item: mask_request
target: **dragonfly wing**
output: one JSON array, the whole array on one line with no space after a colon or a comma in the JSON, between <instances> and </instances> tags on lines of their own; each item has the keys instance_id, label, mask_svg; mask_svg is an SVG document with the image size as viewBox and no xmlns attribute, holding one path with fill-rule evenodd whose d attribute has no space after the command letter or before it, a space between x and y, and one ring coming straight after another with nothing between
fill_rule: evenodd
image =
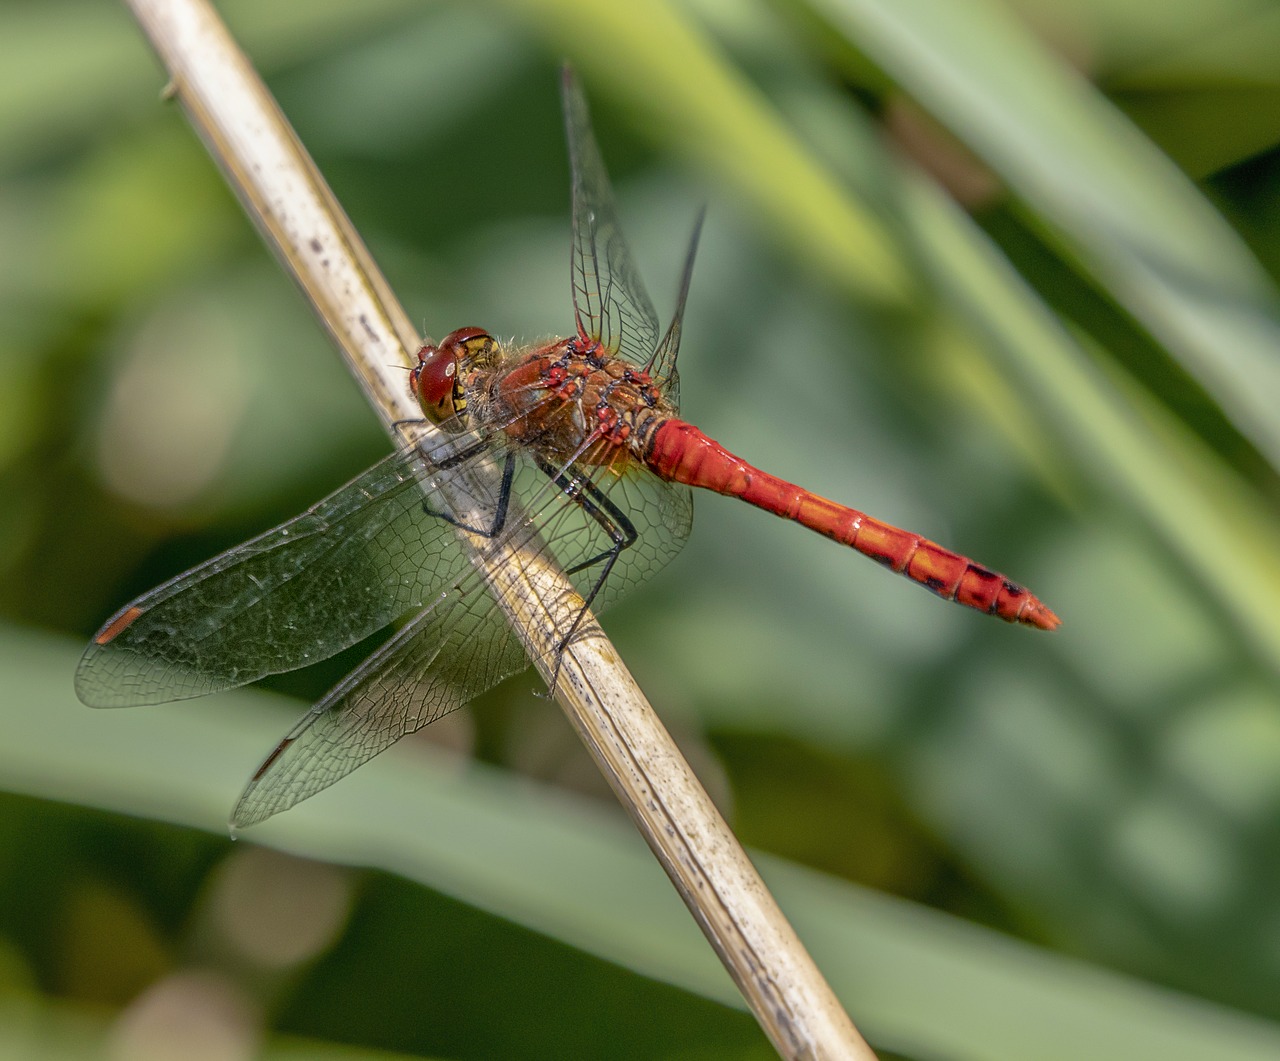
<instances>
[{"instance_id":1,"label":"dragonfly wing","mask_svg":"<svg viewBox=\"0 0 1280 1061\"><path fill-rule=\"evenodd\" d=\"M669 327L646 366L651 375L663 385L664 396L673 407L679 408L679 383L676 363L681 339L682 323L701 231L705 217L705 207L696 218L687 252L675 309Z\"/></svg>"},{"instance_id":2,"label":"dragonfly wing","mask_svg":"<svg viewBox=\"0 0 1280 1061\"><path fill-rule=\"evenodd\" d=\"M573 298L579 334L586 339L599 341L606 349L638 365L647 362L658 341L659 321L637 270L619 224L612 188L591 128L589 111L581 86L571 68L565 67L562 76L562 96L572 175L572 242L571 263Z\"/></svg>"},{"instance_id":3,"label":"dragonfly wing","mask_svg":"<svg viewBox=\"0 0 1280 1061\"><path fill-rule=\"evenodd\" d=\"M329 786L404 736L461 706L527 665L533 646L524 644L511 627L492 587L484 585L480 566L468 571L306 714L260 767L236 807L232 824L246 827L279 812ZM602 571L603 559L614 542L609 518L603 524L583 504L577 504L532 461L523 461L512 482L520 512L484 552L502 551L503 564L528 564L536 570L548 552L583 596L590 594ZM600 610L649 577L675 555L690 531L692 511L690 490L649 475L617 475L601 466L570 470L591 482L592 505L623 513L636 542L622 551L593 605Z\"/></svg>"},{"instance_id":4,"label":"dragonfly wing","mask_svg":"<svg viewBox=\"0 0 1280 1061\"><path fill-rule=\"evenodd\" d=\"M337 781L404 736L458 708L505 677L522 669L528 661L520 642L482 587L455 586L437 599L306 714L261 765L237 803L232 818L233 827L249 826L285 810Z\"/></svg>"},{"instance_id":5,"label":"dragonfly wing","mask_svg":"<svg viewBox=\"0 0 1280 1061\"><path fill-rule=\"evenodd\" d=\"M434 463L415 448L393 454L301 515L181 575L132 602L103 627L83 657L76 672L76 693L91 706L124 706L189 698L237 686L325 659L434 598L466 569L467 559L451 523L430 513L453 512L453 504L439 488L440 474ZM479 482L463 501L471 516L497 508L496 489Z\"/></svg>"}]
</instances>

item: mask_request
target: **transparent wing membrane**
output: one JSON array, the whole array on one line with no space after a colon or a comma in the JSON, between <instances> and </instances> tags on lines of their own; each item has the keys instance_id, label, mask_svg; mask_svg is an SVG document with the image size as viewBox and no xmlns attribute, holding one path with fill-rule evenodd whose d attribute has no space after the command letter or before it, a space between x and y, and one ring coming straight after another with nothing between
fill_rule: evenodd
<instances>
[{"instance_id":1,"label":"transparent wing membrane","mask_svg":"<svg viewBox=\"0 0 1280 1061\"><path fill-rule=\"evenodd\" d=\"M665 388L665 396L672 406L678 408L679 401L678 397L679 381L676 365L682 334L682 321L692 277L693 268L705 215L705 208L698 212L690 239L673 316L667 331L645 367L655 379L663 381Z\"/></svg>"},{"instance_id":2,"label":"transparent wing membrane","mask_svg":"<svg viewBox=\"0 0 1280 1061\"><path fill-rule=\"evenodd\" d=\"M535 647L522 644L508 622L500 599L478 569L470 569L307 713L266 760L238 803L233 820L236 826L247 826L289 807L332 784L401 738L463 705L527 665ZM519 522L512 521L484 552L498 550L537 570L549 554L583 597L592 593L611 540L599 523L551 482L542 469L524 461L512 481L515 506L524 510ZM592 476L595 487L626 513L636 531L636 543L620 552L611 574L592 604L599 612L668 562L682 546L692 523L690 491L650 476L619 476L598 467Z\"/></svg>"},{"instance_id":3,"label":"transparent wing membrane","mask_svg":"<svg viewBox=\"0 0 1280 1061\"><path fill-rule=\"evenodd\" d=\"M576 76L567 66L562 73L562 96L572 178L572 278L573 298L579 335L598 341L608 350L638 365L647 362L658 341L658 319L638 272L620 226L611 184L591 128L588 106Z\"/></svg>"},{"instance_id":4,"label":"transparent wing membrane","mask_svg":"<svg viewBox=\"0 0 1280 1061\"><path fill-rule=\"evenodd\" d=\"M433 486L434 469L416 449L393 454L299 516L191 570L137 599L105 626L82 659L76 677L77 694L91 706L118 706L184 699L239 686L324 659L352 645L411 609L422 607L465 570L466 558L448 521L423 519L424 501L451 512L450 500ZM492 511L496 502L493 496L467 499L469 505Z\"/></svg>"}]
</instances>

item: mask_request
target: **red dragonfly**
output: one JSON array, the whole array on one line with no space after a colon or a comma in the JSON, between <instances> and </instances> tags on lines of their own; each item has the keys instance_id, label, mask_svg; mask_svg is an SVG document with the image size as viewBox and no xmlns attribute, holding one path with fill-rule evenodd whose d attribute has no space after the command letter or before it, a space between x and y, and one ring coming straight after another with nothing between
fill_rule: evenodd
<instances>
[{"instance_id":1,"label":"red dragonfly","mask_svg":"<svg viewBox=\"0 0 1280 1061\"><path fill-rule=\"evenodd\" d=\"M943 597L1009 621L1052 630L1060 620L1027 589L930 541L768 475L737 457L677 415L677 355L700 221L690 242L673 320L663 335L618 224L613 196L580 86L566 68L562 90L572 174L573 226L571 262L576 334L530 348L508 349L481 328L463 328L421 348L409 384L427 419L441 428L444 440L408 445L300 515L143 595L119 611L97 633L76 671L76 693L91 707L158 703L213 693L322 660L408 615L389 640L300 719L255 773L232 814L236 827L257 823L330 785L399 739L457 708L526 665L529 657L461 543L459 528L490 550L548 550L582 595L582 610L602 607L670 561L691 530L693 485L741 499L853 548ZM558 643L562 651L578 620Z\"/></svg>"}]
</instances>

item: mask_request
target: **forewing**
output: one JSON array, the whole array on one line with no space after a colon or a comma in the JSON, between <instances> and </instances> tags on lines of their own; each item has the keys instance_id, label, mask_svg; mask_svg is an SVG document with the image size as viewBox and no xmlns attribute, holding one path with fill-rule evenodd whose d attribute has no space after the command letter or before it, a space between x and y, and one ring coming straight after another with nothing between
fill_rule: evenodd
<instances>
[{"instance_id":1,"label":"forewing","mask_svg":"<svg viewBox=\"0 0 1280 1061\"><path fill-rule=\"evenodd\" d=\"M480 573L480 565L466 573L304 716L259 769L236 807L232 823L245 827L281 811L327 787L401 738L460 706L527 665L530 650L512 630L493 590ZM622 553L593 605L598 611L653 574L674 556L689 533L692 513L690 491L647 474L617 476L600 466L577 469L592 485L583 492L606 517L603 522L571 499L532 461L522 462L512 490L519 503L502 535L480 552L501 551L506 565L526 563L536 568L547 549L567 573L583 597L590 593L603 568L603 560L614 540L618 512L637 539ZM565 613L571 621L577 606L570 604Z\"/></svg>"},{"instance_id":2,"label":"forewing","mask_svg":"<svg viewBox=\"0 0 1280 1061\"><path fill-rule=\"evenodd\" d=\"M103 627L82 658L75 678L79 697L90 706L126 706L188 698L238 686L322 660L360 640L410 610L422 607L465 571L467 560L451 523L428 512L451 512L458 495L439 491L439 471L418 450L404 450L389 457L297 517L181 575L132 602ZM464 497L466 508L491 513L497 497L482 479Z\"/></svg>"},{"instance_id":3,"label":"forewing","mask_svg":"<svg viewBox=\"0 0 1280 1061\"><path fill-rule=\"evenodd\" d=\"M612 187L591 128L588 106L574 71L565 66L562 76L562 95L572 177L572 244L571 263L573 298L578 330L585 339L598 340L605 348L640 366L649 360L658 340L659 323L619 225Z\"/></svg>"}]
</instances>

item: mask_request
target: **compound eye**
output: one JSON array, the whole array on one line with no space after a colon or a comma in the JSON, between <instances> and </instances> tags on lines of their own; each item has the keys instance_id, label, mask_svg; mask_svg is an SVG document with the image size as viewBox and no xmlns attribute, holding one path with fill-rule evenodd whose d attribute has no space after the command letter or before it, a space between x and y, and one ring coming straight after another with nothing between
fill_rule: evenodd
<instances>
[{"instance_id":1,"label":"compound eye","mask_svg":"<svg viewBox=\"0 0 1280 1061\"><path fill-rule=\"evenodd\" d=\"M455 348L445 340L438 347L427 343L418 351L419 363L411 372L410 389L422 409L427 420L438 425L456 415L461 409L461 389L458 383L458 361Z\"/></svg>"},{"instance_id":2,"label":"compound eye","mask_svg":"<svg viewBox=\"0 0 1280 1061\"><path fill-rule=\"evenodd\" d=\"M427 419L437 425L466 412L466 399L461 380L463 371L492 367L500 358L500 348L492 336L478 327L465 327L451 332L435 346L426 343L418 352L419 362L411 374L410 386Z\"/></svg>"}]
</instances>

